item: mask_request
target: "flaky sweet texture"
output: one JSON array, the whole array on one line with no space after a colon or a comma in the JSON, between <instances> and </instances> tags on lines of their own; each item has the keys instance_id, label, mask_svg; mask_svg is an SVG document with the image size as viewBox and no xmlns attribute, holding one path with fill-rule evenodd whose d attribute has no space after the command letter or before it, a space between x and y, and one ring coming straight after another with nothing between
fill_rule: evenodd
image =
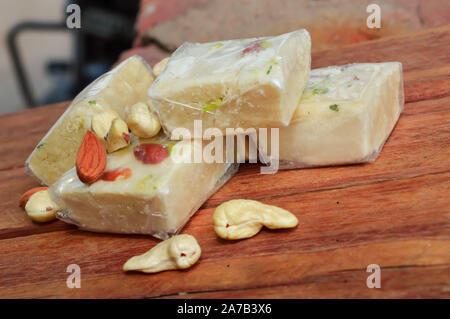
<instances>
[{"instance_id":1,"label":"flaky sweet texture","mask_svg":"<svg viewBox=\"0 0 450 319\"><path fill-rule=\"evenodd\" d=\"M279 168L284 169L318 166L336 165L367 162L374 161L377 157L399 118L404 106L402 67L400 62L387 62L383 63L361 63L315 69L311 71L311 79L301 98L290 125L279 129L279 156L274 155L272 149L267 150L264 144L259 144L260 149L268 161L279 159Z\"/></svg>"},{"instance_id":2,"label":"flaky sweet texture","mask_svg":"<svg viewBox=\"0 0 450 319\"><path fill-rule=\"evenodd\" d=\"M71 169L49 188L52 199L58 204L62 211L57 214L58 218L87 230L99 232L146 234L165 239L177 233L188 220L208 198L233 176L237 170L237 164L221 163L194 163L174 157L182 150L180 146L192 148L192 143L174 142L162 134L149 139L133 138L130 146L108 155L106 171L101 179L90 185L80 182L75 169Z\"/></svg>"},{"instance_id":3,"label":"flaky sweet texture","mask_svg":"<svg viewBox=\"0 0 450 319\"><path fill-rule=\"evenodd\" d=\"M165 132L169 135L177 127L185 127L193 134L194 120L203 120L203 129L214 127L220 129L277 126L285 126L289 124L303 90L309 80L310 68L310 54L311 42L309 34L305 29L273 37L232 40L208 43L185 43L177 49L162 72L157 78L149 90L149 95L155 109L158 113Z\"/></svg>"},{"instance_id":4,"label":"flaky sweet texture","mask_svg":"<svg viewBox=\"0 0 450 319\"><path fill-rule=\"evenodd\" d=\"M29 172L38 178L43 184L50 185L57 181L66 171L74 167L77 151L87 130L91 128L92 117L96 114L112 110L122 117L125 117L125 108L139 102L148 101L147 91L153 81L152 70L141 57L133 56L124 61L111 71L101 76L82 91L73 101L69 107L38 144L26 161L26 166Z\"/></svg>"}]
</instances>

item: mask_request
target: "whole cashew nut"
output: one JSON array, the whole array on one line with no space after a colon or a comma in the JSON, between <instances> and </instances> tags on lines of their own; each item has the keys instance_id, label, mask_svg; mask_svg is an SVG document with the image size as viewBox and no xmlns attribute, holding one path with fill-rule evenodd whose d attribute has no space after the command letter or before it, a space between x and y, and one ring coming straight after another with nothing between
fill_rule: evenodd
<instances>
[{"instance_id":1,"label":"whole cashew nut","mask_svg":"<svg viewBox=\"0 0 450 319\"><path fill-rule=\"evenodd\" d=\"M139 271L147 273L154 273L168 270L181 269L185 269L190 267L197 262L201 254L201 249L196 240L193 236L185 234L175 236L160 243L145 253L131 258L124 264L123 269L125 271Z\"/></svg>"},{"instance_id":2,"label":"whole cashew nut","mask_svg":"<svg viewBox=\"0 0 450 319\"><path fill-rule=\"evenodd\" d=\"M56 212L61 209L51 200L48 190L41 190L31 195L26 203L25 208L27 214L33 221L38 222L47 222L56 219Z\"/></svg>"},{"instance_id":3,"label":"whole cashew nut","mask_svg":"<svg viewBox=\"0 0 450 319\"><path fill-rule=\"evenodd\" d=\"M157 116L150 111L148 105L142 102L140 102L131 106L128 112L127 124L133 134L136 136L144 138L149 138L154 136L158 134L161 128L161 125Z\"/></svg>"},{"instance_id":4,"label":"whole cashew nut","mask_svg":"<svg viewBox=\"0 0 450 319\"><path fill-rule=\"evenodd\" d=\"M214 228L217 235L222 238L232 240L247 238L251 237L257 234L261 229L264 226L270 229L289 228L295 227L298 223L296 216L284 209L252 200L237 199L228 201L218 206L215 211L213 216L214 224Z\"/></svg>"}]
</instances>

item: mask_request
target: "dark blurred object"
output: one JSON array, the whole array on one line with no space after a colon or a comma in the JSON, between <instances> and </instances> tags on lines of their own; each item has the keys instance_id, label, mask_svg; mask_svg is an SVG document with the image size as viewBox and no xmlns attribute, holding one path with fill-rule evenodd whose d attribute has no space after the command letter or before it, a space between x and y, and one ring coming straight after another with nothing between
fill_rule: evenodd
<instances>
[{"instance_id":1,"label":"dark blurred object","mask_svg":"<svg viewBox=\"0 0 450 319\"><path fill-rule=\"evenodd\" d=\"M37 105L54 103L70 99L96 78L110 69L117 60L121 52L131 47L135 35L134 28L135 21L139 6L139 0L82 0L78 1L67 1L63 11L70 4L78 4L81 9L81 29L68 29L66 25L66 13L64 20L56 23L30 22L23 22L10 29L8 36L8 46L19 85L24 99L28 107L33 107ZM57 86L49 92L43 100L37 100L33 94L26 74L16 42L19 35L26 31L67 31L73 33L74 49L74 58L69 61L46 61L46 71L56 79Z\"/></svg>"}]
</instances>

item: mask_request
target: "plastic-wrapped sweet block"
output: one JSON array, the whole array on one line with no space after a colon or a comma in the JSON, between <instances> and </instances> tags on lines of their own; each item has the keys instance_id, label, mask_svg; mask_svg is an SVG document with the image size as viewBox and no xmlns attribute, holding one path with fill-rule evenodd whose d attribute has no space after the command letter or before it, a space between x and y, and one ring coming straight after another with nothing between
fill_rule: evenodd
<instances>
[{"instance_id":1,"label":"plastic-wrapped sweet block","mask_svg":"<svg viewBox=\"0 0 450 319\"><path fill-rule=\"evenodd\" d=\"M138 56L133 56L124 61L111 71L101 76L82 91L73 101L70 106L33 150L26 163L28 170L38 178L42 183L50 185L60 178L64 173L75 165L76 154L79 147L87 130L91 128L91 120L93 115L109 110L117 112L119 116L124 117L125 108L138 102L148 102L147 91L153 81L152 70L144 60Z\"/></svg>"},{"instance_id":2,"label":"plastic-wrapped sweet block","mask_svg":"<svg viewBox=\"0 0 450 319\"><path fill-rule=\"evenodd\" d=\"M311 78L293 117L290 125L279 129L279 168L283 169L368 162L375 161L395 125L403 109L404 103L402 65L398 62L388 62L386 63L373 63L351 64L311 70ZM271 150L267 151L264 147L264 143L260 143L259 147L269 160L277 158Z\"/></svg>"},{"instance_id":3,"label":"plastic-wrapped sweet block","mask_svg":"<svg viewBox=\"0 0 450 319\"><path fill-rule=\"evenodd\" d=\"M188 146L192 155L194 146L192 142L174 142L162 134L150 139L140 139L133 137L130 146L107 156L107 166L102 178L90 185L85 184L79 180L75 168L71 169L49 188L51 197L63 210L57 214L59 219L76 225L85 230L100 232L146 234L165 239L177 233L202 204L237 171L238 164L226 163L195 163L185 160L178 154L188 153L182 148Z\"/></svg>"},{"instance_id":4,"label":"plastic-wrapped sweet block","mask_svg":"<svg viewBox=\"0 0 450 319\"><path fill-rule=\"evenodd\" d=\"M149 95L153 105L158 113L164 129L168 135L177 127L187 128L193 134L194 120L202 120L203 129L214 127L223 130L228 127L235 128L285 126L289 124L303 90L308 82L310 71L310 52L311 42L309 34L306 30L299 30L278 36L224 41L208 43L186 43L179 47L171 57L163 72L159 75L149 90Z\"/></svg>"}]
</instances>

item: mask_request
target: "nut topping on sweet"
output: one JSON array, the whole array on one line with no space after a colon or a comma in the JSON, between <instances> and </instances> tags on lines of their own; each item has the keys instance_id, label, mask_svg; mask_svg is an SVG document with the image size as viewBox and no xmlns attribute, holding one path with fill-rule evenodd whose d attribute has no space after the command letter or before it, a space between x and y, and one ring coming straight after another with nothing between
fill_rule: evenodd
<instances>
[{"instance_id":1,"label":"nut topping on sweet","mask_svg":"<svg viewBox=\"0 0 450 319\"><path fill-rule=\"evenodd\" d=\"M150 111L148 106L144 102L140 102L133 105L129 110L127 121L127 124L133 134L136 136L144 138L149 138L154 136L158 134L161 128L161 126L158 117Z\"/></svg>"},{"instance_id":2,"label":"nut topping on sweet","mask_svg":"<svg viewBox=\"0 0 450 319\"><path fill-rule=\"evenodd\" d=\"M81 146L78 151L76 161L76 169L79 179L83 182L87 184L91 184L98 180L103 174L105 170L106 166L106 151L102 141L93 133L91 131L87 131Z\"/></svg>"},{"instance_id":3,"label":"nut topping on sweet","mask_svg":"<svg viewBox=\"0 0 450 319\"><path fill-rule=\"evenodd\" d=\"M108 133L106 137L107 148L108 154L123 148L129 145L130 139L129 131L127 124L123 120L119 118L115 118L112 122L111 126Z\"/></svg>"}]
</instances>

